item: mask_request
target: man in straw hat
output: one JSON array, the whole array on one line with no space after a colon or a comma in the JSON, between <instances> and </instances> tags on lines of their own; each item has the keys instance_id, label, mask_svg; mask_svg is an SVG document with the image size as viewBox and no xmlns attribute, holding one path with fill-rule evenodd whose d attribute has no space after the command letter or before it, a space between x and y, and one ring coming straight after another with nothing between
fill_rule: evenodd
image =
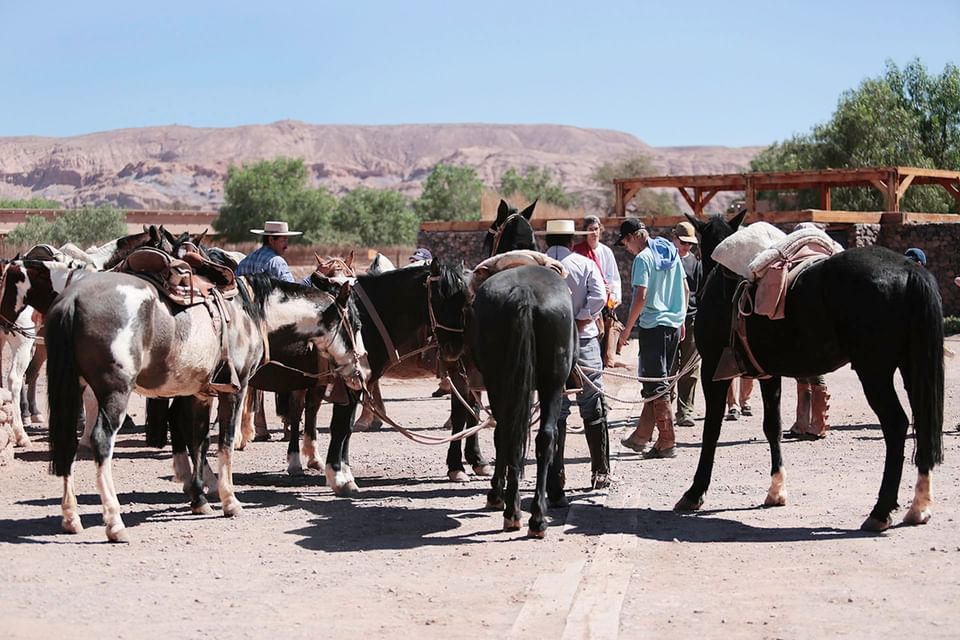
<instances>
[{"instance_id":1,"label":"man in straw hat","mask_svg":"<svg viewBox=\"0 0 960 640\"><path fill-rule=\"evenodd\" d=\"M605 408L602 399L602 365L596 320L607 301L607 294L599 268L593 261L572 251L574 236L586 235L585 231L576 231L574 220L548 220L545 232L548 256L560 261L568 272L566 280L572 295L573 309L579 340L578 364L593 371L584 373L587 379L576 397L591 458L591 486L594 490L609 487L609 441ZM567 419L570 414L570 399L564 394L561 407L559 437L562 441L565 437ZM557 463L563 470L563 461L558 459Z\"/></svg>"},{"instance_id":2,"label":"man in straw hat","mask_svg":"<svg viewBox=\"0 0 960 640\"><path fill-rule=\"evenodd\" d=\"M250 275L264 273L277 279L289 282L295 282L294 278L283 255L287 250L290 237L302 235L300 231L289 231L287 221L266 221L263 229L252 229L251 232L262 237L262 246L241 261L236 269L236 275Z\"/></svg>"},{"instance_id":3,"label":"man in straw hat","mask_svg":"<svg viewBox=\"0 0 960 640\"><path fill-rule=\"evenodd\" d=\"M666 379L672 369L680 340L683 336L688 294L686 280L676 247L671 241L661 237L651 238L644 224L635 218L629 218L621 224L619 238L616 244L625 246L635 256L631 276L633 294L625 329L619 341L621 347L626 345L634 325L638 325L640 353L639 371L641 377L655 379L659 381L642 383L642 395L645 401L645 410L634 432L620 442L625 446L642 453L645 459L672 458L676 456L676 442L668 386ZM655 424L659 437L653 447L646 449ZM652 412L653 424L644 419Z\"/></svg>"},{"instance_id":4,"label":"man in straw hat","mask_svg":"<svg viewBox=\"0 0 960 640\"><path fill-rule=\"evenodd\" d=\"M236 275L245 276L263 273L282 281L291 282L295 280L283 255L287 250L290 236L300 236L302 232L290 231L286 221L266 221L263 229L252 229L251 233L262 236L262 245L240 262L236 270ZM257 390L258 407L254 417L255 435L254 442L270 441L271 437L266 422L262 392Z\"/></svg>"}]
</instances>

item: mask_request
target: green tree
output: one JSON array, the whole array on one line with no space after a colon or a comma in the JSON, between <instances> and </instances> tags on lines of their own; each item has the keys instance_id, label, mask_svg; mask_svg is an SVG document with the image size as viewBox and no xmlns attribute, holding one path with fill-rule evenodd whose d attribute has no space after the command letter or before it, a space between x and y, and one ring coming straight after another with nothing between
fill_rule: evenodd
<instances>
[{"instance_id":1,"label":"green tree","mask_svg":"<svg viewBox=\"0 0 960 640\"><path fill-rule=\"evenodd\" d=\"M419 218L409 205L408 199L400 193L389 190L381 190L359 187L346 194L340 201L332 220L333 233L338 237L351 239L353 243L368 246L406 244L414 244L419 224Z\"/></svg>"},{"instance_id":2,"label":"green tree","mask_svg":"<svg viewBox=\"0 0 960 640\"><path fill-rule=\"evenodd\" d=\"M843 93L829 122L815 126L810 132L773 145L758 155L750 164L754 171L770 171L900 165L960 170L960 69L948 63L940 75L931 75L918 59L901 69L888 60L884 75L864 80L858 88ZM937 212L958 211L957 201L939 187L918 185L909 187L902 202L903 210ZM832 200L835 208L852 210L881 209L884 203L880 193L872 189L847 188L833 190ZM816 206L816 194L802 191L797 197L799 207Z\"/></svg>"},{"instance_id":3,"label":"green tree","mask_svg":"<svg viewBox=\"0 0 960 640\"><path fill-rule=\"evenodd\" d=\"M43 242L58 246L71 242L83 248L126 235L128 231L124 212L111 206L101 206L67 210L50 221L38 216L27 216L26 221L15 228L8 237L9 242L23 246L31 245Z\"/></svg>"},{"instance_id":4,"label":"green tree","mask_svg":"<svg viewBox=\"0 0 960 640\"><path fill-rule=\"evenodd\" d=\"M303 160L280 157L273 160L264 160L248 166L229 168L225 185L225 201L213 226L228 241L250 240L250 228L261 228L265 220L287 221L291 226L306 232L304 237L319 237L329 230L329 224L336 202L326 189L310 189L307 184L308 172Z\"/></svg>"},{"instance_id":5,"label":"green tree","mask_svg":"<svg viewBox=\"0 0 960 640\"><path fill-rule=\"evenodd\" d=\"M552 173L549 168L543 167L528 166L521 175L515 168L510 168L501 178L499 192L507 197L517 194L523 195L527 201L541 200L565 208L572 208L576 203L575 198L564 189L561 183L553 181Z\"/></svg>"},{"instance_id":6,"label":"green tree","mask_svg":"<svg viewBox=\"0 0 960 640\"><path fill-rule=\"evenodd\" d=\"M422 196L413 202L413 208L422 220L479 220L481 201L484 185L478 177L475 169L471 167L438 164L425 180Z\"/></svg>"},{"instance_id":7,"label":"green tree","mask_svg":"<svg viewBox=\"0 0 960 640\"><path fill-rule=\"evenodd\" d=\"M599 195L593 198L591 204L593 208L605 213L613 213L615 198L615 191L613 181L617 179L654 175L655 170L649 157L643 154L627 157L614 161L603 163L592 172L591 179L600 189ZM645 189L640 191L636 197L631 200L631 205L639 211L672 215L681 215L681 210L669 194L651 189Z\"/></svg>"},{"instance_id":8,"label":"green tree","mask_svg":"<svg viewBox=\"0 0 960 640\"><path fill-rule=\"evenodd\" d=\"M52 200L40 198L32 198L27 200L7 199L0 199L0 209L62 209L62 203Z\"/></svg>"}]
</instances>

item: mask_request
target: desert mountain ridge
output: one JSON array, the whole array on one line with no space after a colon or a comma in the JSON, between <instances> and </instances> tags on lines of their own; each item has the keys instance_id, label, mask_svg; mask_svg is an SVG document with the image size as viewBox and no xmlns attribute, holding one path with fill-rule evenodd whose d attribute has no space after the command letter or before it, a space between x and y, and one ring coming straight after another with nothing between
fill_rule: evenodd
<instances>
[{"instance_id":1,"label":"desert mountain ridge","mask_svg":"<svg viewBox=\"0 0 960 640\"><path fill-rule=\"evenodd\" d=\"M319 125L287 120L263 125L250 125L228 128L198 128L176 125L115 130L68 137L0 137L0 199L48 198L70 206L109 204L128 209L216 209L223 203L223 187L228 167L282 156L304 158L314 185L325 185L337 195L359 186L394 189L415 198L421 192L423 180L438 163L473 166L487 186L493 189L510 166L521 170L530 165L549 168L568 191L583 197L598 192L590 173L605 162L642 154L648 155L658 173L676 175L726 173L748 170L750 160L764 147L728 147L714 146L652 147L626 132L559 125L441 124L381 125Z\"/></svg>"}]
</instances>

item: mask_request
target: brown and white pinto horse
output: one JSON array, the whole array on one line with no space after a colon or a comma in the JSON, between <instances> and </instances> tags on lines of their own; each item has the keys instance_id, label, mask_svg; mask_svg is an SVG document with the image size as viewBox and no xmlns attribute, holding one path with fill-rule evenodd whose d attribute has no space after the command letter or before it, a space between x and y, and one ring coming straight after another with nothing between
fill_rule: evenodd
<instances>
[{"instance_id":1,"label":"brown and white pinto horse","mask_svg":"<svg viewBox=\"0 0 960 640\"><path fill-rule=\"evenodd\" d=\"M364 377L356 345L361 344L355 310L349 306L349 287L343 287L336 295L259 276L246 279L250 292L241 284L241 294L222 303L223 315L215 321L203 304L175 310L146 282L129 274L95 273L70 284L51 307L46 318L48 357L51 459L53 472L63 478L62 529L70 534L82 530L72 477L72 467L76 453L82 384L90 385L96 402L86 406L87 421L92 421L92 446L107 535L109 541L126 541L128 537L120 514L111 463L115 437L124 417L131 392L150 397L190 397L189 414L193 425L194 457L191 508L196 513L212 513L203 492L202 466L212 398L219 396L219 493L225 516L237 515L243 510L232 486L232 456L236 423L249 379L264 356L264 335L285 334L312 345L317 353L334 361L337 371L350 385L359 388ZM231 374L222 379L224 345L229 355Z\"/></svg>"}]
</instances>

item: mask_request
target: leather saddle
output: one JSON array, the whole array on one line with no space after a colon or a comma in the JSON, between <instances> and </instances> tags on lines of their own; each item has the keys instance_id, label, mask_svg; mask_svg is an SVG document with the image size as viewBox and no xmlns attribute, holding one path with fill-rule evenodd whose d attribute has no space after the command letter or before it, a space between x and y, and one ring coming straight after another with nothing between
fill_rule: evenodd
<instances>
[{"instance_id":1,"label":"leather saddle","mask_svg":"<svg viewBox=\"0 0 960 640\"><path fill-rule=\"evenodd\" d=\"M153 284L159 293L176 305L186 307L204 303L217 292L225 299L229 299L238 293L235 275L232 270L227 267L211 262L198 253L190 252L186 253L183 259L178 259L159 249L144 247L131 252L114 270L118 272L134 275Z\"/></svg>"}]
</instances>

